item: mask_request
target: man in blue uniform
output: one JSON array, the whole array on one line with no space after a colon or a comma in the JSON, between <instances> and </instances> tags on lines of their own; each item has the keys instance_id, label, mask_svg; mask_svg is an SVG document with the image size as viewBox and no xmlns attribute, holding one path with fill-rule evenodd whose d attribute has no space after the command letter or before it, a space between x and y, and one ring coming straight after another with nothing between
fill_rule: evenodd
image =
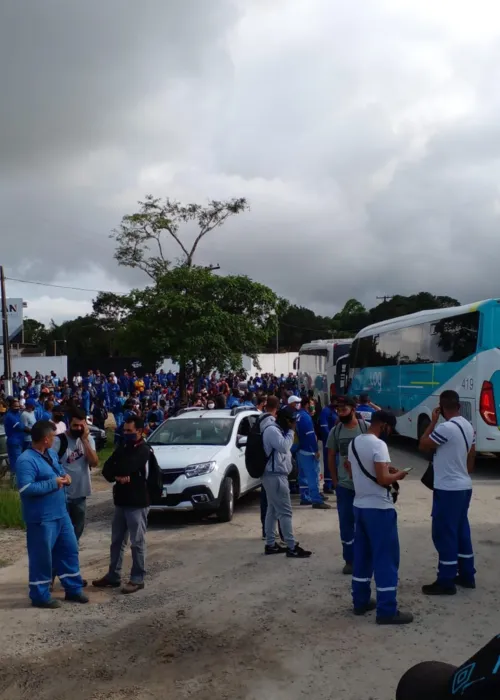
<instances>
[{"instance_id":1,"label":"man in blue uniform","mask_svg":"<svg viewBox=\"0 0 500 700\"><path fill-rule=\"evenodd\" d=\"M52 448L55 436L54 425L48 421L38 421L31 430L32 444L16 461L16 477L21 499L23 517L26 523L29 566L29 594L33 606L41 608L59 608L61 603L51 597L52 571L58 576L65 590L67 602L88 603L88 598L82 593L83 583L79 568L78 546L74 530L67 509L64 487L72 482L59 463L57 454Z\"/></svg>"},{"instance_id":2,"label":"man in blue uniform","mask_svg":"<svg viewBox=\"0 0 500 700\"><path fill-rule=\"evenodd\" d=\"M389 452L385 441L396 425L395 415L385 411L379 411L372 414L371 426L366 434L358 435L349 443L347 468L351 473L355 490L354 503L355 531L352 592L355 615L362 615L376 608L377 612L376 623L383 625L398 625L410 623L414 620L412 614L400 612L397 605L397 592L400 552L397 525L397 516L390 490L391 485L405 477L407 473L391 467ZM370 599L370 585L373 574L375 578L377 597L376 603Z\"/></svg>"},{"instance_id":3,"label":"man in blue uniform","mask_svg":"<svg viewBox=\"0 0 500 700\"><path fill-rule=\"evenodd\" d=\"M20 404L18 399L12 398L9 401L9 409L6 413L4 421L4 425L7 442L7 450L11 475L15 473L15 468L17 460L23 450L23 444L26 433L23 425L21 421L21 417Z\"/></svg>"},{"instance_id":4,"label":"man in blue uniform","mask_svg":"<svg viewBox=\"0 0 500 700\"><path fill-rule=\"evenodd\" d=\"M327 442L329 434L336 424L338 419L338 415L336 410L337 402L336 397L331 396L330 405L322 409L319 418L319 423L320 435L323 447L324 479L324 493L330 494L333 493L333 486L332 477L330 473L328 461L328 453Z\"/></svg>"},{"instance_id":5,"label":"man in blue uniform","mask_svg":"<svg viewBox=\"0 0 500 700\"><path fill-rule=\"evenodd\" d=\"M307 484L308 494L301 484L301 504L305 504L312 503L312 507L316 509L329 509L332 507L325 503L319 489L320 457L318 443L311 414L314 404L307 396L301 402L301 408L297 417L296 432L298 440L298 446L296 454L299 470L299 483L304 477Z\"/></svg>"},{"instance_id":6,"label":"man in blue uniform","mask_svg":"<svg viewBox=\"0 0 500 700\"><path fill-rule=\"evenodd\" d=\"M420 441L420 448L425 451L433 450L434 484L432 518L432 533L433 541L439 556L438 577L434 583L423 586L423 593L427 595L455 595L457 585L471 589L475 588L475 575L474 558L468 514L472 493L472 482L470 474L473 470L475 458L475 438L473 426L460 413L459 395L454 390L446 390L440 395L440 406L433 411L432 420ZM438 424L441 418L446 421Z\"/></svg>"}]
</instances>

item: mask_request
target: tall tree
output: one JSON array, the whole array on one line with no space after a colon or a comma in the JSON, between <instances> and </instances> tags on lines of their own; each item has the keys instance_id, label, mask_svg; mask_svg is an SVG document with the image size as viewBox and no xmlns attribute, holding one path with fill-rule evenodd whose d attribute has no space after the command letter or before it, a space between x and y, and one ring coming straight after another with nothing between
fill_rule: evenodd
<instances>
[{"instance_id":1,"label":"tall tree","mask_svg":"<svg viewBox=\"0 0 500 700\"><path fill-rule=\"evenodd\" d=\"M184 205L168 197L164 200L147 195L144 202L139 202L140 210L136 213L124 216L118 229L112 232L111 237L117 241L117 247L114 256L119 265L139 269L146 273L151 279L156 280L171 269L171 262L165 255L165 242L169 237L175 241L181 252L180 264L190 267L194 265L194 256L201 241L208 233L221 226L231 217L243 212L249 208L245 198L235 198L224 201L212 200L205 206L193 203ZM180 231L181 227L191 228L193 224L198 228L193 242L188 244Z\"/></svg>"},{"instance_id":2,"label":"tall tree","mask_svg":"<svg viewBox=\"0 0 500 700\"><path fill-rule=\"evenodd\" d=\"M275 331L276 313L279 303L277 295L264 285L254 282L246 276L220 276L205 268L180 266L160 276L153 285L143 290L134 290L128 295L114 298L114 306L108 304L106 312L112 316L121 314L126 331L126 342L133 345L141 357L158 362L169 356L181 366L181 393L184 389L186 365L191 364L204 373L216 368L221 371L241 368L243 353L255 359ZM95 311L102 314L105 308L98 297L94 305Z\"/></svg>"},{"instance_id":3,"label":"tall tree","mask_svg":"<svg viewBox=\"0 0 500 700\"><path fill-rule=\"evenodd\" d=\"M48 331L44 324L34 319L25 318L23 322L23 342L28 345L34 345L40 347L44 346L48 332Z\"/></svg>"}]
</instances>

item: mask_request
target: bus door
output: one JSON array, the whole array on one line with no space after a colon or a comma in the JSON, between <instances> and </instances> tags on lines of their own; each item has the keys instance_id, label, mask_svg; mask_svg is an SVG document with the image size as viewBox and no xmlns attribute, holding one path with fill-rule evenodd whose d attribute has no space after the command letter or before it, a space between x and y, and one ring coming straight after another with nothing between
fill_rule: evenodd
<instances>
[{"instance_id":1,"label":"bus door","mask_svg":"<svg viewBox=\"0 0 500 700\"><path fill-rule=\"evenodd\" d=\"M349 366L349 355L347 354L338 359L335 365L335 374L334 381L330 388L330 393L339 396L346 394L348 386Z\"/></svg>"}]
</instances>

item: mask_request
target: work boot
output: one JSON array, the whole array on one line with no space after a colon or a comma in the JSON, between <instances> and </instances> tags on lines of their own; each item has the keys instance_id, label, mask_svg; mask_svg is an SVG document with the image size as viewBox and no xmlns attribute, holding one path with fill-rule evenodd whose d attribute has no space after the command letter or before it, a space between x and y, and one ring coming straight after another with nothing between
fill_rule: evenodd
<instances>
[{"instance_id":1,"label":"work boot","mask_svg":"<svg viewBox=\"0 0 500 700\"><path fill-rule=\"evenodd\" d=\"M286 553L287 549L286 547L282 547L281 545L276 542L275 543L275 544L271 546L267 545L265 547L265 554L268 555L279 554Z\"/></svg>"},{"instance_id":2,"label":"work boot","mask_svg":"<svg viewBox=\"0 0 500 700\"><path fill-rule=\"evenodd\" d=\"M474 580L472 579L465 579L460 576L457 576L455 580L455 585L463 588L470 589L474 589L476 588L476 584Z\"/></svg>"},{"instance_id":3,"label":"work boot","mask_svg":"<svg viewBox=\"0 0 500 700\"><path fill-rule=\"evenodd\" d=\"M335 493L333 489L334 488L324 488L323 492L324 494L333 495Z\"/></svg>"},{"instance_id":4,"label":"work boot","mask_svg":"<svg viewBox=\"0 0 500 700\"><path fill-rule=\"evenodd\" d=\"M313 509L320 509L324 510L331 509L331 507L329 504L322 502L320 503L313 503L312 506Z\"/></svg>"},{"instance_id":5,"label":"work boot","mask_svg":"<svg viewBox=\"0 0 500 700\"><path fill-rule=\"evenodd\" d=\"M110 580L107 576L104 576L99 579L92 581L92 586L99 588L107 588L105 587L117 588L121 586L121 581L114 581Z\"/></svg>"},{"instance_id":6,"label":"work boot","mask_svg":"<svg viewBox=\"0 0 500 700\"><path fill-rule=\"evenodd\" d=\"M306 501L308 500L301 499L299 505L302 506L310 506L312 505L311 501Z\"/></svg>"},{"instance_id":7,"label":"work boot","mask_svg":"<svg viewBox=\"0 0 500 700\"><path fill-rule=\"evenodd\" d=\"M61 607L60 601L52 598L48 599L50 600L44 601L33 601L32 606L37 608L44 609L56 609Z\"/></svg>"},{"instance_id":8,"label":"work boot","mask_svg":"<svg viewBox=\"0 0 500 700\"><path fill-rule=\"evenodd\" d=\"M305 550L299 546L298 542L293 550L287 548L286 552L286 556L292 558L309 558L313 552Z\"/></svg>"},{"instance_id":9,"label":"work boot","mask_svg":"<svg viewBox=\"0 0 500 700\"><path fill-rule=\"evenodd\" d=\"M455 584L445 585L441 584L439 581L435 581L433 584L427 585L422 586L422 591L425 595L436 596L445 596L454 595L457 593Z\"/></svg>"},{"instance_id":10,"label":"work boot","mask_svg":"<svg viewBox=\"0 0 500 700\"><path fill-rule=\"evenodd\" d=\"M134 583L129 581L129 582L122 587L121 592L124 594L131 594L143 589L144 589L144 583Z\"/></svg>"},{"instance_id":11,"label":"work boot","mask_svg":"<svg viewBox=\"0 0 500 700\"><path fill-rule=\"evenodd\" d=\"M353 568L352 563L348 563L346 562L342 572L345 575L352 575L353 573Z\"/></svg>"},{"instance_id":12,"label":"work boot","mask_svg":"<svg viewBox=\"0 0 500 700\"><path fill-rule=\"evenodd\" d=\"M404 612L398 611L395 615L386 617L381 617L377 616L376 623L380 625L400 625L412 623L414 618L412 614L408 612Z\"/></svg>"},{"instance_id":13,"label":"work boot","mask_svg":"<svg viewBox=\"0 0 500 700\"><path fill-rule=\"evenodd\" d=\"M323 493L324 494L320 494L323 501L324 502L330 501L329 500L328 496Z\"/></svg>"},{"instance_id":14,"label":"work boot","mask_svg":"<svg viewBox=\"0 0 500 700\"><path fill-rule=\"evenodd\" d=\"M358 608L354 608L353 613L357 616L361 616L376 609L377 605L375 600L374 599L370 599L370 600L367 604L363 606Z\"/></svg>"},{"instance_id":15,"label":"work boot","mask_svg":"<svg viewBox=\"0 0 500 700\"><path fill-rule=\"evenodd\" d=\"M65 597L65 601L70 602L83 604L87 604L89 601L89 599L85 594L81 593L78 594L66 593Z\"/></svg>"}]
</instances>

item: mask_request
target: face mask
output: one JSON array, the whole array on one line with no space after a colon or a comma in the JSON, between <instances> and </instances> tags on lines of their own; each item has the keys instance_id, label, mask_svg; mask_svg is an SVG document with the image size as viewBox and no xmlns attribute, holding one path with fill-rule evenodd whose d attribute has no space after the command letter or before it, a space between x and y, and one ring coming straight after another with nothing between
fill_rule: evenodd
<instances>
[{"instance_id":1,"label":"face mask","mask_svg":"<svg viewBox=\"0 0 500 700\"><path fill-rule=\"evenodd\" d=\"M83 429L81 428L77 428L73 429L70 429L70 434L73 438L77 439L83 435Z\"/></svg>"},{"instance_id":2,"label":"face mask","mask_svg":"<svg viewBox=\"0 0 500 700\"><path fill-rule=\"evenodd\" d=\"M53 414L53 419L55 423L63 421L64 417L63 414Z\"/></svg>"},{"instance_id":3,"label":"face mask","mask_svg":"<svg viewBox=\"0 0 500 700\"><path fill-rule=\"evenodd\" d=\"M129 446L135 444L137 440L137 435L132 433L133 434L124 434L123 438L124 442L124 444Z\"/></svg>"},{"instance_id":4,"label":"face mask","mask_svg":"<svg viewBox=\"0 0 500 700\"><path fill-rule=\"evenodd\" d=\"M352 412L346 415L339 415L339 420L342 422L340 423L346 424L350 423L353 417L353 413Z\"/></svg>"},{"instance_id":5,"label":"face mask","mask_svg":"<svg viewBox=\"0 0 500 700\"><path fill-rule=\"evenodd\" d=\"M214 409L215 405L214 403L208 403L208 409Z\"/></svg>"}]
</instances>

